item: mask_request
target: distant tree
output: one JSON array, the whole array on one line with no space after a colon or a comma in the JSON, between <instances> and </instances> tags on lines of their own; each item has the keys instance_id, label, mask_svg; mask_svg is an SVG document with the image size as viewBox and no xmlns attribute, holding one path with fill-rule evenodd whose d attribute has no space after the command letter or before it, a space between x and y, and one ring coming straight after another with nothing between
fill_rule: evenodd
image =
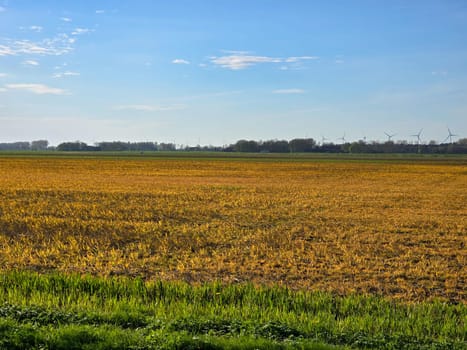
<instances>
[{"instance_id":1,"label":"distant tree","mask_svg":"<svg viewBox=\"0 0 467 350\"><path fill-rule=\"evenodd\" d=\"M290 141L289 142L289 148L290 152L296 153L299 152L312 152L316 144L315 140L311 138L301 139L302 138L297 138Z\"/></svg>"},{"instance_id":2,"label":"distant tree","mask_svg":"<svg viewBox=\"0 0 467 350\"><path fill-rule=\"evenodd\" d=\"M365 142L362 140L361 140L357 142L353 142L348 146L349 153L361 153L366 152L367 146L366 142Z\"/></svg>"},{"instance_id":3,"label":"distant tree","mask_svg":"<svg viewBox=\"0 0 467 350\"><path fill-rule=\"evenodd\" d=\"M234 146L234 150L237 152L257 152L259 151L259 147L258 142L251 140L250 141L244 140L239 140Z\"/></svg>"},{"instance_id":4,"label":"distant tree","mask_svg":"<svg viewBox=\"0 0 467 350\"><path fill-rule=\"evenodd\" d=\"M176 149L176 145L173 143L159 143L157 146L157 150L160 151L175 151Z\"/></svg>"},{"instance_id":5,"label":"distant tree","mask_svg":"<svg viewBox=\"0 0 467 350\"><path fill-rule=\"evenodd\" d=\"M289 145L288 141L284 140L268 140L262 142L258 144L259 148L259 151L263 152L280 153L288 153L289 151Z\"/></svg>"},{"instance_id":6,"label":"distant tree","mask_svg":"<svg viewBox=\"0 0 467 350\"><path fill-rule=\"evenodd\" d=\"M106 151L110 152L115 151L126 151L130 150L130 144L127 142L118 141L115 141L111 142L102 142L98 143L98 147L99 146L101 151Z\"/></svg>"},{"instance_id":7,"label":"distant tree","mask_svg":"<svg viewBox=\"0 0 467 350\"><path fill-rule=\"evenodd\" d=\"M66 142L62 143L57 146L57 151L96 151L100 149L98 147L88 146L86 143L78 141L74 141L76 142Z\"/></svg>"},{"instance_id":8,"label":"distant tree","mask_svg":"<svg viewBox=\"0 0 467 350\"><path fill-rule=\"evenodd\" d=\"M12 143L1 143L0 146L0 150L30 150L30 143L28 142L14 142Z\"/></svg>"},{"instance_id":9,"label":"distant tree","mask_svg":"<svg viewBox=\"0 0 467 350\"><path fill-rule=\"evenodd\" d=\"M133 143L130 143L129 148L132 151L156 151L157 149L157 143L149 142L137 142Z\"/></svg>"},{"instance_id":10,"label":"distant tree","mask_svg":"<svg viewBox=\"0 0 467 350\"><path fill-rule=\"evenodd\" d=\"M35 140L37 141L32 141L30 146L31 150L36 151L42 151L47 150L47 149L49 142L46 140Z\"/></svg>"}]
</instances>

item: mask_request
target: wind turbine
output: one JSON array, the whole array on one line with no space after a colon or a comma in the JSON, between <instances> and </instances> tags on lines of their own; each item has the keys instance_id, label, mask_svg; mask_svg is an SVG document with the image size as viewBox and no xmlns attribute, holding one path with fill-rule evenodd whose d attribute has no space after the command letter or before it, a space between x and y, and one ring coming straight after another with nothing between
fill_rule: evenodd
<instances>
[{"instance_id":1,"label":"wind turbine","mask_svg":"<svg viewBox=\"0 0 467 350\"><path fill-rule=\"evenodd\" d=\"M345 145L346 141L345 136L345 131L344 134L344 135L336 140L342 140Z\"/></svg>"},{"instance_id":2,"label":"wind turbine","mask_svg":"<svg viewBox=\"0 0 467 350\"><path fill-rule=\"evenodd\" d=\"M450 129L449 128L448 126L447 130L448 128L448 136L444 139L442 143L443 143L449 139L449 143L453 144L452 143L452 137L455 136L459 136L457 135L452 133Z\"/></svg>"},{"instance_id":3,"label":"wind turbine","mask_svg":"<svg viewBox=\"0 0 467 350\"><path fill-rule=\"evenodd\" d=\"M388 142L391 141L392 137L396 136L398 134L390 134L386 132L384 132L385 134L388 138Z\"/></svg>"},{"instance_id":4,"label":"wind turbine","mask_svg":"<svg viewBox=\"0 0 467 350\"><path fill-rule=\"evenodd\" d=\"M420 136L423 130L423 128L417 133L419 134L414 134L409 136L416 137L417 137L417 144L420 145L420 144L421 139Z\"/></svg>"},{"instance_id":5,"label":"wind turbine","mask_svg":"<svg viewBox=\"0 0 467 350\"><path fill-rule=\"evenodd\" d=\"M321 144L324 145L325 141L329 139L325 138L322 134L321 136Z\"/></svg>"}]
</instances>

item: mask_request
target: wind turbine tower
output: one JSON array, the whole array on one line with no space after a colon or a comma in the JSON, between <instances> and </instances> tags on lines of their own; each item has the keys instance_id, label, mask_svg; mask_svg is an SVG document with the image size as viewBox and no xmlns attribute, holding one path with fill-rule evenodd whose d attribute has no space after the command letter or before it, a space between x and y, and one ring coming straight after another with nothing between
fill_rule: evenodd
<instances>
[{"instance_id":1,"label":"wind turbine tower","mask_svg":"<svg viewBox=\"0 0 467 350\"><path fill-rule=\"evenodd\" d=\"M342 140L345 145L346 141L345 136L345 131L344 134L342 137L338 138L338 140Z\"/></svg>"},{"instance_id":2,"label":"wind turbine tower","mask_svg":"<svg viewBox=\"0 0 467 350\"><path fill-rule=\"evenodd\" d=\"M388 138L388 142L392 141L392 137L396 136L396 134L390 134L386 132L384 132L385 134Z\"/></svg>"},{"instance_id":3,"label":"wind turbine tower","mask_svg":"<svg viewBox=\"0 0 467 350\"><path fill-rule=\"evenodd\" d=\"M421 139L420 137L422 133L423 129L423 128L417 133L419 134L414 134L409 136L416 137L417 139L417 144L420 145Z\"/></svg>"},{"instance_id":4,"label":"wind turbine tower","mask_svg":"<svg viewBox=\"0 0 467 350\"><path fill-rule=\"evenodd\" d=\"M452 137L455 136L459 136L457 135L452 133L450 129L449 128L448 126L447 130L448 128L448 136L444 139L442 143L443 143L449 139L449 143L452 144Z\"/></svg>"}]
</instances>

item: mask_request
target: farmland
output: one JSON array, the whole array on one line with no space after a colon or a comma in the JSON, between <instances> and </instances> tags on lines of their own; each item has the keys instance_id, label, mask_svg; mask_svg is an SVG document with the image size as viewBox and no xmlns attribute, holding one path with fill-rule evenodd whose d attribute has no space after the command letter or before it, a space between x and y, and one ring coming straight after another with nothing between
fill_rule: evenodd
<instances>
[{"instance_id":1,"label":"farmland","mask_svg":"<svg viewBox=\"0 0 467 350\"><path fill-rule=\"evenodd\" d=\"M76 156L0 156L0 263L3 278L15 280L11 271L27 270L33 272L20 278L31 279L57 272L65 280L67 276L90 275L99 277L99 283L121 277L135 278L143 283L186 283L184 288L203 288L204 283L242 288L280 288L285 293L314 292L340 301L353 295L372 299L375 304L396 303L403 309L409 305L416 307L446 308L445 330L433 331L433 339L465 341L467 286L467 211L467 162L465 158L445 158L401 159L397 158L365 159L313 157L230 157ZM9 305L47 307L44 297L26 302L28 293L18 290L16 299L4 290L1 299ZM328 328L356 333L342 324ZM318 340L340 344L331 337L317 337ZM71 310L79 305L62 301L62 305ZM371 334L369 320L361 330ZM427 316L426 324L435 323L435 317ZM298 327L298 317L287 326ZM414 339L422 335L412 330ZM312 329L301 329L309 335ZM395 329L394 334L406 333Z\"/></svg>"}]
</instances>

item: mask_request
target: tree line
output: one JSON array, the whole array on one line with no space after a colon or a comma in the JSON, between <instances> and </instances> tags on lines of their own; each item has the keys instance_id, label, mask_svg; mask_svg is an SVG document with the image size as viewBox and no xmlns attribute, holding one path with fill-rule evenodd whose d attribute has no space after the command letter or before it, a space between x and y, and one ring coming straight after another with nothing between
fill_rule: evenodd
<instances>
[{"instance_id":1,"label":"tree line","mask_svg":"<svg viewBox=\"0 0 467 350\"><path fill-rule=\"evenodd\" d=\"M312 138L296 138L291 140L270 140L262 141L242 139L233 144L222 146L182 146L171 143L145 142L125 142L121 141L101 142L91 145L78 141L60 143L57 147L49 146L48 140L39 140L28 142L0 143L0 150L7 151L72 151L76 152L87 151L122 152L120 151L135 152L180 151L240 152L257 153L307 153L311 152L322 153L409 153L442 154L450 153L457 154L467 154L467 138L460 139L456 142L450 143L438 143L434 141L427 143L410 143L406 141L367 142L363 140L339 144L329 143L318 143Z\"/></svg>"},{"instance_id":2,"label":"tree line","mask_svg":"<svg viewBox=\"0 0 467 350\"><path fill-rule=\"evenodd\" d=\"M306 138L302 139L294 139L289 141L283 140L253 141L255 140L239 140L233 145L229 146L228 150L236 152L249 152L253 153L257 152L270 153L306 153L310 152L323 153L413 153L436 154L454 153L457 154L467 154L467 138L461 139L453 143L439 143L432 141L426 144L412 143L405 141L392 142L394 141L379 142L375 141L367 142L363 140L352 142L346 142L341 144L327 143L322 143L318 144L314 139Z\"/></svg>"}]
</instances>

